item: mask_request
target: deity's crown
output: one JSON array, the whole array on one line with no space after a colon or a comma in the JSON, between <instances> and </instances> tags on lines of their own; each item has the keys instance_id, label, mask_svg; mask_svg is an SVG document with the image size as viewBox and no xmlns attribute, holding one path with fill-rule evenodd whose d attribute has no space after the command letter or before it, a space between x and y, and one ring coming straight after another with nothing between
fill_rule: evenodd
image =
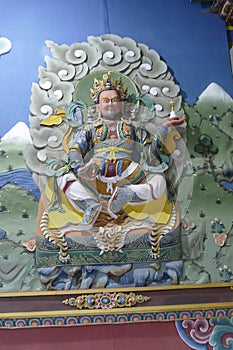
<instances>
[{"instance_id":1,"label":"deity's crown","mask_svg":"<svg viewBox=\"0 0 233 350\"><path fill-rule=\"evenodd\" d=\"M124 86L120 77L116 79L111 78L111 72L109 72L105 74L104 73L102 81L95 78L94 81L93 88L89 91L91 91L91 97L95 104L99 104L99 96L102 91L111 90L116 90L119 94L121 100L124 101L127 99L128 93L128 87L124 88Z\"/></svg>"}]
</instances>

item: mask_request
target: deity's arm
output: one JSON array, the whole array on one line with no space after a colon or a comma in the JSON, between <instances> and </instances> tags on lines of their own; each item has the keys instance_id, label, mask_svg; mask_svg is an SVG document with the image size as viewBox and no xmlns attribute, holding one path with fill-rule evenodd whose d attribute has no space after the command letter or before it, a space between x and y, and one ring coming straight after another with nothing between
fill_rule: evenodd
<instances>
[{"instance_id":1,"label":"deity's arm","mask_svg":"<svg viewBox=\"0 0 233 350\"><path fill-rule=\"evenodd\" d=\"M151 149L153 154L156 155L159 153L161 154L163 153L168 155L169 154L166 143L167 143L167 138L170 132L169 131L169 127L171 127L175 128L184 124L186 120L186 116L184 115L183 117L179 119L178 117L169 118L166 122L159 126L158 129L157 135L154 136ZM173 130L173 135L174 133L174 128ZM178 134L178 132L175 133Z\"/></svg>"},{"instance_id":2,"label":"deity's arm","mask_svg":"<svg viewBox=\"0 0 233 350\"><path fill-rule=\"evenodd\" d=\"M157 133L156 135L151 135L151 140L150 151L153 156L154 157L158 157L158 155L163 153L165 140L168 134L168 129L166 126L162 125L161 124L158 128Z\"/></svg>"},{"instance_id":3,"label":"deity's arm","mask_svg":"<svg viewBox=\"0 0 233 350\"><path fill-rule=\"evenodd\" d=\"M72 172L73 171L76 175L78 170L83 164L83 160L81 152L77 149L75 148L71 148L69 154L69 160Z\"/></svg>"},{"instance_id":4,"label":"deity's arm","mask_svg":"<svg viewBox=\"0 0 233 350\"><path fill-rule=\"evenodd\" d=\"M84 159L86 155L87 155L91 148L91 136L90 131L84 130L86 129L83 129L79 130L75 133L73 138L73 142L69 149L69 155L68 153L71 170L75 173L73 174L77 174L78 169L84 165Z\"/></svg>"}]
</instances>

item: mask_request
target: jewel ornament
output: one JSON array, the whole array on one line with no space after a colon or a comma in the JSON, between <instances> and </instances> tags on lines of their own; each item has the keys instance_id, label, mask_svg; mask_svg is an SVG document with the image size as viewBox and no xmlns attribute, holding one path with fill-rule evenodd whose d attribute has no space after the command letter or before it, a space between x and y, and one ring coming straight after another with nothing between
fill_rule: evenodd
<instances>
[{"instance_id":1,"label":"jewel ornament","mask_svg":"<svg viewBox=\"0 0 233 350\"><path fill-rule=\"evenodd\" d=\"M87 294L79 295L77 298L73 297L65 299L62 303L71 307L75 307L79 309L108 309L124 307L130 307L135 305L138 303L143 303L151 299L150 297L141 295L137 295L133 292L127 293L119 293L101 292L103 293Z\"/></svg>"}]
</instances>

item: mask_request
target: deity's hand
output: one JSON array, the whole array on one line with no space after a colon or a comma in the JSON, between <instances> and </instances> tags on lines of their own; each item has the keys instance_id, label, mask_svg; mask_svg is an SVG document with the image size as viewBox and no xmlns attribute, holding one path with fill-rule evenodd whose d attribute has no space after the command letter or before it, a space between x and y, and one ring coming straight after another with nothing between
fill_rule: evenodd
<instances>
[{"instance_id":1,"label":"deity's hand","mask_svg":"<svg viewBox=\"0 0 233 350\"><path fill-rule=\"evenodd\" d=\"M99 165L93 159L90 161L85 165L80 167L77 172L78 176L85 179L90 180L91 180L95 179L99 172Z\"/></svg>"},{"instance_id":2,"label":"deity's hand","mask_svg":"<svg viewBox=\"0 0 233 350\"><path fill-rule=\"evenodd\" d=\"M186 120L186 116L184 114L183 117L181 119L177 117L170 118L170 119L166 121L163 125L167 127L169 127L174 126L174 127L182 125Z\"/></svg>"}]
</instances>

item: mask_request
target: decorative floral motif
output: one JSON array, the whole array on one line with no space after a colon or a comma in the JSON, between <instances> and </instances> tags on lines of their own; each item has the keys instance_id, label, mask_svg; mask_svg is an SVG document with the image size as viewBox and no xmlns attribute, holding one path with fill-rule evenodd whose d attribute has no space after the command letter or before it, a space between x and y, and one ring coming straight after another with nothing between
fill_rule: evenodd
<instances>
[{"instance_id":1,"label":"decorative floral motif","mask_svg":"<svg viewBox=\"0 0 233 350\"><path fill-rule=\"evenodd\" d=\"M195 319L197 320L192 320L176 321L176 327L180 337L190 348L200 350L205 350L209 349L208 345L210 337L213 331L213 327L209 324L209 320L205 319Z\"/></svg>"},{"instance_id":2,"label":"decorative floral motif","mask_svg":"<svg viewBox=\"0 0 233 350\"><path fill-rule=\"evenodd\" d=\"M194 321L192 320L185 320L182 322L182 326L187 329L189 330L190 337L198 343L200 344L204 344L208 342L209 338L212 333L213 329L213 327L211 327L208 320L204 319L198 319Z\"/></svg>"},{"instance_id":3,"label":"decorative floral motif","mask_svg":"<svg viewBox=\"0 0 233 350\"><path fill-rule=\"evenodd\" d=\"M198 319L194 321L192 320L176 321L176 327L179 335L185 343L193 349L202 350L209 350L207 349L219 350L232 349L233 343L233 318L214 317L208 320L206 319Z\"/></svg>"},{"instance_id":4,"label":"decorative floral motif","mask_svg":"<svg viewBox=\"0 0 233 350\"><path fill-rule=\"evenodd\" d=\"M220 275L224 281L224 282L228 282L230 281L233 274L231 270L228 265L224 265L223 268L219 268L219 273Z\"/></svg>"},{"instance_id":5,"label":"decorative floral motif","mask_svg":"<svg viewBox=\"0 0 233 350\"><path fill-rule=\"evenodd\" d=\"M115 298L114 293L102 293L97 296L96 301L98 308L107 309L115 307L116 303L116 302Z\"/></svg>"},{"instance_id":6,"label":"decorative floral motif","mask_svg":"<svg viewBox=\"0 0 233 350\"><path fill-rule=\"evenodd\" d=\"M227 237L228 236L224 233L216 233L212 236L214 236L215 242L218 246L223 247L226 241Z\"/></svg>"},{"instance_id":7,"label":"decorative floral motif","mask_svg":"<svg viewBox=\"0 0 233 350\"><path fill-rule=\"evenodd\" d=\"M30 238L29 240L25 240L23 243L23 246L30 252L34 252L36 248L36 239L34 238Z\"/></svg>"}]
</instances>

